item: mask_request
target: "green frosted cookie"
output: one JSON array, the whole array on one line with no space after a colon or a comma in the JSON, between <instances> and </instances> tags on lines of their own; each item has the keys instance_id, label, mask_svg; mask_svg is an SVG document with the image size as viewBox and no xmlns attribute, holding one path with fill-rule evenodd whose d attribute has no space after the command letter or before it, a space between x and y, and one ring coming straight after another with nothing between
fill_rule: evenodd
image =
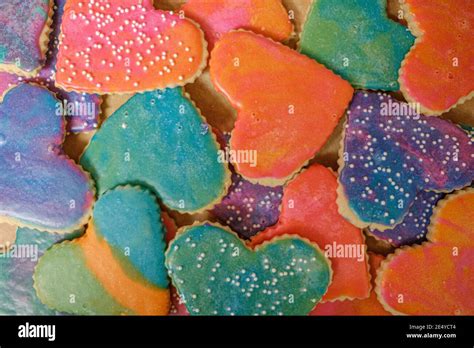
<instances>
[{"instance_id":1,"label":"green frosted cookie","mask_svg":"<svg viewBox=\"0 0 474 348\"><path fill-rule=\"evenodd\" d=\"M387 17L386 8L386 0L353 0L349 1L333 0L315 0L309 13L301 35L300 48L301 52L315 59L325 65L350 82L354 87L377 90L395 91L399 89L398 74L402 61L412 45L415 39L408 29Z\"/></svg>"},{"instance_id":2,"label":"green frosted cookie","mask_svg":"<svg viewBox=\"0 0 474 348\"><path fill-rule=\"evenodd\" d=\"M92 315L122 315L126 314L147 315L166 315L169 310L169 301L168 280L164 264L165 232L161 220L160 209L151 193L130 186L117 188L102 195L95 205L92 218L83 237L65 243L57 244L46 252L39 261L34 274L34 285L41 301L50 307L66 313Z\"/></svg>"},{"instance_id":3,"label":"green frosted cookie","mask_svg":"<svg viewBox=\"0 0 474 348\"><path fill-rule=\"evenodd\" d=\"M113 114L93 137L81 160L83 167L90 172L96 181L99 194L118 185L129 184L138 184L151 189L161 200L169 208L183 212L196 212L212 206L225 194L230 175L226 166L218 161L218 146L210 128L191 101L184 95L181 88L174 88L135 95Z\"/></svg>"},{"instance_id":4,"label":"green frosted cookie","mask_svg":"<svg viewBox=\"0 0 474 348\"><path fill-rule=\"evenodd\" d=\"M307 315L325 294L331 280L331 271L329 262L316 246L296 236L284 236L264 244L254 251L248 249L236 235L219 227L207 224L187 228L178 234L171 244L166 254L166 263L170 276L189 312L193 315Z\"/></svg>"},{"instance_id":5,"label":"green frosted cookie","mask_svg":"<svg viewBox=\"0 0 474 348\"><path fill-rule=\"evenodd\" d=\"M83 232L79 231L64 235L41 232L26 228L18 228L16 232L16 241L6 250L0 249L0 315L53 315L58 313L46 307L37 297L33 285L33 273L39 257L49 248L54 244L64 240L75 238Z\"/></svg>"}]
</instances>

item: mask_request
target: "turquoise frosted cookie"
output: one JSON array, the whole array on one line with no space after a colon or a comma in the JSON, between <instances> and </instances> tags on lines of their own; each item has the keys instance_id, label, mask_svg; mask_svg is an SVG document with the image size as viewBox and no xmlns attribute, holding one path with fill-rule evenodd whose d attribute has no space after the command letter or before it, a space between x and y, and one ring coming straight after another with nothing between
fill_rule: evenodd
<instances>
[{"instance_id":1,"label":"turquoise frosted cookie","mask_svg":"<svg viewBox=\"0 0 474 348\"><path fill-rule=\"evenodd\" d=\"M73 231L86 223L90 214L94 197L94 191L88 175L77 165L63 154L61 148L65 134L64 118L56 115L58 101L53 94L41 87L27 84L23 84L7 92L0 107L0 220L16 225L35 228L40 230L58 232Z\"/></svg>"},{"instance_id":2,"label":"turquoise frosted cookie","mask_svg":"<svg viewBox=\"0 0 474 348\"><path fill-rule=\"evenodd\" d=\"M81 163L93 176L96 181L99 194L118 185L131 183L144 185L152 189L165 205L172 209L184 212L192 212L201 210L214 204L225 194L229 174L226 166L218 161L218 146L212 133L197 109L189 99L184 96L181 88L174 88L135 95L111 116L94 136L81 159Z\"/></svg>"},{"instance_id":3,"label":"turquoise frosted cookie","mask_svg":"<svg viewBox=\"0 0 474 348\"><path fill-rule=\"evenodd\" d=\"M25 228L19 228L16 233L17 237L15 243L12 244L8 250L0 250L0 315L53 315L58 313L49 309L39 300L33 287L33 273L39 257L41 257L46 250L56 243L68 239L74 238L81 234L80 230L67 235L62 235L50 233L45 233Z\"/></svg>"},{"instance_id":4,"label":"turquoise frosted cookie","mask_svg":"<svg viewBox=\"0 0 474 348\"><path fill-rule=\"evenodd\" d=\"M56 245L45 253L38 263L34 275L34 285L40 300L51 308L68 313L92 315L92 314L109 315L129 314L144 315L164 315L168 313L170 300L168 285L167 273L164 265L165 233L161 220L159 207L153 195L146 191L129 186L119 187L106 193L99 199L94 207L93 217L83 237L72 241Z\"/></svg>"},{"instance_id":5,"label":"turquoise frosted cookie","mask_svg":"<svg viewBox=\"0 0 474 348\"><path fill-rule=\"evenodd\" d=\"M347 80L355 87L379 90L395 91L399 89L398 78L398 73L403 59L414 42L414 38L404 26L389 19L386 12L386 0L354 0L350 1L330 0L318 0L313 3L302 32L300 44L301 52L315 59Z\"/></svg>"},{"instance_id":6,"label":"turquoise frosted cookie","mask_svg":"<svg viewBox=\"0 0 474 348\"><path fill-rule=\"evenodd\" d=\"M325 293L331 280L331 268L323 253L314 245L296 236L283 236L264 244L253 251L247 248L236 235L219 227L208 224L187 227L177 235L170 245L166 254L166 263L170 276L191 315L307 315Z\"/></svg>"},{"instance_id":7,"label":"turquoise frosted cookie","mask_svg":"<svg viewBox=\"0 0 474 348\"><path fill-rule=\"evenodd\" d=\"M52 0L2 0L0 3L0 71L11 71L20 74L29 76L34 75L44 62L44 54L47 48L47 40L48 36L50 11L52 7Z\"/></svg>"}]
</instances>

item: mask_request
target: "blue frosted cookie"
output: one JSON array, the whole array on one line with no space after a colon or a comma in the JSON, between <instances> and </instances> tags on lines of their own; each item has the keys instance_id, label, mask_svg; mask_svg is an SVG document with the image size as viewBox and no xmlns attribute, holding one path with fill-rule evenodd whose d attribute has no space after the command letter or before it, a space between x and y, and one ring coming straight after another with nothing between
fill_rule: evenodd
<instances>
[{"instance_id":1,"label":"blue frosted cookie","mask_svg":"<svg viewBox=\"0 0 474 348\"><path fill-rule=\"evenodd\" d=\"M118 185L129 184L139 184L151 189L168 208L182 212L196 212L213 206L225 194L229 179L229 174L226 165L218 161L218 145L213 134L195 106L183 93L182 88L176 88L137 94L129 100L110 117L106 120L100 130L95 134L81 159L81 163L92 175L96 181L99 195Z\"/></svg>"},{"instance_id":2,"label":"blue frosted cookie","mask_svg":"<svg viewBox=\"0 0 474 348\"><path fill-rule=\"evenodd\" d=\"M16 225L54 232L71 232L83 226L89 218L94 198L94 190L89 175L64 154L61 148L65 135L65 125L64 118L56 114L58 99L49 91L36 85L22 84L8 91L0 105L0 221L7 222Z\"/></svg>"},{"instance_id":3,"label":"blue frosted cookie","mask_svg":"<svg viewBox=\"0 0 474 348\"><path fill-rule=\"evenodd\" d=\"M381 230L392 228L402 222L413 204L418 193L422 191L448 192L470 185L474 178L474 144L471 138L458 126L448 121L435 117L425 117L405 103L400 102L385 94L361 91L356 93L348 112L340 160L338 202L341 213L354 224L360 227L368 226Z\"/></svg>"}]
</instances>

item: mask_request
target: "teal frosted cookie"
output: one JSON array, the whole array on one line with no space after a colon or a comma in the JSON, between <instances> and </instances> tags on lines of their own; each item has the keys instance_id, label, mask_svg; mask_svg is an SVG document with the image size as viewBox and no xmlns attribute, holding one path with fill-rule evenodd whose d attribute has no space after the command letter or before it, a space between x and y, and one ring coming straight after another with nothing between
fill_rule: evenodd
<instances>
[{"instance_id":1,"label":"teal frosted cookie","mask_svg":"<svg viewBox=\"0 0 474 348\"><path fill-rule=\"evenodd\" d=\"M82 233L79 231L64 235L40 232L26 228L18 228L16 234L16 241L6 250L0 247L0 315L53 315L58 313L46 307L37 297L33 285L33 273L39 257L49 248L54 244L64 240L73 238L78 236Z\"/></svg>"},{"instance_id":2,"label":"teal frosted cookie","mask_svg":"<svg viewBox=\"0 0 474 348\"><path fill-rule=\"evenodd\" d=\"M218 145L209 127L192 102L184 95L181 88L175 88L150 92L134 96L105 121L100 130L95 134L81 159L81 163L92 175L96 181L99 194L118 185L129 184L139 184L150 188L161 200L169 208L183 212L194 212L213 206L225 193L230 179L227 167L218 161Z\"/></svg>"},{"instance_id":3,"label":"teal frosted cookie","mask_svg":"<svg viewBox=\"0 0 474 348\"><path fill-rule=\"evenodd\" d=\"M206 224L186 228L177 235L170 245L166 254L166 263L170 276L191 315L307 315L325 293L331 280L332 273L329 262L316 246L307 241L295 236L284 236L263 244L253 251L248 248L236 235L217 226Z\"/></svg>"},{"instance_id":4,"label":"teal frosted cookie","mask_svg":"<svg viewBox=\"0 0 474 348\"><path fill-rule=\"evenodd\" d=\"M39 299L49 307L64 312L85 315L168 315L170 303L167 274L164 263L165 241L165 232L161 220L159 206L151 193L137 188L127 186L109 191L98 200L94 208L93 216L83 237L56 245L45 253L39 261L34 274L34 283Z\"/></svg>"},{"instance_id":5,"label":"teal frosted cookie","mask_svg":"<svg viewBox=\"0 0 474 348\"><path fill-rule=\"evenodd\" d=\"M399 89L398 74L402 61L414 42L414 38L405 26L388 19L386 11L386 0L354 0L350 1L330 0L316 0L312 5L301 35L300 48L302 53L310 56L334 71L342 77L350 82L354 87L378 90L394 91Z\"/></svg>"}]
</instances>

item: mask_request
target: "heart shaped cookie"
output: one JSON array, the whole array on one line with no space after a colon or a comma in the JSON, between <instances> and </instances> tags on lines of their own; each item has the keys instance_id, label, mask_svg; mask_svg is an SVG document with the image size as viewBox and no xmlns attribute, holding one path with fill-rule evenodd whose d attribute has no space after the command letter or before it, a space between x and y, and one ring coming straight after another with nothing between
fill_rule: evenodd
<instances>
[{"instance_id":1,"label":"heart shaped cookie","mask_svg":"<svg viewBox=\"0 0 474 348\"><path fill-rule=\"evenodd\" d=\"M62 103L61 109L62 113L67 119L67 130L75 133L91 131L97 128L100 116L102 99L98 95L94 95L82 93L67 92L55 86L55 68L60 28L66 0L54 0L54 14L52 18L52 30L48 47L46 54L46 60L44 65L35 77L22 77L8 73L0 73L0 96L4 94L9 89L23 82L34 83L45 87L56 94Z\"/></svg>"},{"instance_id":2,"label":"heart shaped cookie","mask_svg":"<svg viewBox=\"0 0 474 348\"><path fill-rule=\"evenodd\" d=\"M235 29L245 29L271 38L277 41L284 41L292 34L293 28L286 10L280 0L242 0L238 1L232 0L188 0L181 8L185 15L199 23L204 32L211 51L217 41L221 38L223 34Z\"/></svg>"},{"instance_id":3,"label":"heart shaped cookie","mask_svg":"<svg viewBox=\"0 0 474 348\"><path fill-rule=\"evenodd\" d=\"M85 224L90 214L94 197L94 191L88 175L82 171L80 167L62 153L61 148L65 133L63 117L59 117L56 113L59 101L50 92L39 86L23 84L7 92L0 106L0 193L0 220L16 225L35 228L44 231L62 232L73 231Z\"/></svg>"},{"instance_id":4,"label":"heart shaped cookie","mask_svg":"<svg viewBox=\"0 0 474 348\"><path fill-rule=\"evenodd\" d=\"M295 234L316 243L331 261L333 280L322 301L328 301L368 297L370 290L370 279L367 261L365 241L361 230L348 223L338 212L336 201L337 179L332 171L320 165L314 164L287 184L284 190L280 216L277 224L252 238L251 246L258 245L275 237L288 234Z\"/></svg>"},{"instance_id":5,"label":"heart shaped cookie","mask_svg":"<svg viewBox=\"0 0 474 348\"><path fill-rule=\"evenodd\" d=\"M418 110L405 103L399 102L384 93L357 92L347 113L347 123L339 160L340 168L338 196L338 203L341 214L357 226L364 227L369 226L383 231L388 228L392 228L403 221L418 193L424 190L449 192L470 185L474 177L474 144L470 138L460 127L446 120L421 115Z\"/></svg>"},{"instance_id":6,"label":"heart shaped cookie","mask_svg":"<svg viewBox=\"0 0 474 348\"><path fill-rule=\"evenodd\" d=\"M407 19L410 30L417 38L415 46L409 52L402 64L399 80L402 92L407 100L420 104L422 111L428 115L438 115L446 112L474 96L474 54L471 46L467 44L474 36L474 3L470 0L435 0L431 1L417 0L403 0L404 11L408 14Z\"/></svg>"},{"instance_id":7,"label":"heart shaped cookie","mask_svg":"<svg viewBox=\"0 0 474 348\"><path fill-rule=\"evenodd\" d=\"M399 89L398 81L398 73L403 59L414 42L414 38L404 26L389 19L386 10L386 0L355 0L348 2L336 0L319 0L314 2L307 18L301 35L300 46L301 52L317 60L350 82L354 87L378 90L395 91Z\"/></svg>"},{"instance_id":8,"label":"heart shaped cookie","mask_svg":"<svg viewBox=\"0 0 474 348\"><path fill-rule=\"evenodd\" d=\"M53 315L58 313L46 307L38 298L33 286L33 273L39 257L43 255L46 250L56 243L74 238L80 235L83 232L79 231L64 235L41 232L25 228L18 228L16 232L16 241L6 250L0 249L0 315Z\"/></svg>"},{"instance_id":9,"label":"heart shaped cookie","mask_svg":"<svg viewBox=\"0 0 474 348\"><path fill-rule=\"evenodd\" d=\"M387 310L395 314L422 315L474 315L474 303L471 298L474 291L474 189L470 188L448 196L438 204L432 219L428 236L429 242L419 246L399 249L384 262L378 273L376 290L379 299Z\"/></svg>"},{"instance_id":10,"label":"heart shaped cookie","mask_svg":"<svg viewBox=\"0 0 474 348\"><path fill-rule=\"evenodd\" d=\"M191 315L304 315L310 312L326 291L331 279L331 271L329 262L315 245L295 236L284 236L264 244L253 251L247 248L236 235L218 227L206 223L186 228L179 232L168 248L166 255L166 264L173 282Z\"/></svg>"},{"instance_id":11,"label":"heart shaped cookie","mask_svg":"<svg viewBox=\"0 0 474 348\"><path fill-rule=\"evenodd\" d=\"M89 315L93 314L106 315L133 314L140 315L167 315L169 308L168 281L164 264L165 234L161 221L159 206L151 194L138 188L126 186L117 188L104 194L96 203L92 219L83 237L69 242L58 244L47 251L40 259L34 273L34 283L39 299L49 307L63 312Z\"/></svg>"},{"instance_id":12,"label":"heart shaped cookie","mask_svg":"<svg viewBox=\"0 0 474 348\"><path fill-rule=\"evenodd\" d=\"M305 165L325 143L336 126L352 96L353 89L349 84L315 61L283 45L253 33L244 31L235 31L224 35L212 52L210 62L210 72L212 81L217 90L224 94L238 111L238 118L229 144L234 156L234 164L237 171L250 181L266 185L275 186L283 184ZM247 161L253 154L256 161Z\"/></svg>"},{"instance_id":13,"label":"heart shaped cookie","mask_svg":"<svg viewBox=\"0 0 474 348\"><path fill-rule=\"evenodd\" d=\"M65 90L100 94L115 93L131 93L184 85L195 80L205 66L207 59L206 45L202 31L191 21L171 12L155 10L151 0L103 0L99 3L94 0L66 2L61 30L60 42L57 65L56 84Z\"/></svg>"},{"instance_id":14,"label":"heart shaped cookie","mask_svg":"<svg viewBox=\"0 0 474 348\"><path fill-rule=\"evenodd\" d=\"M23 76L34 76L41 67L44 62L45 54L47 47L53 4L53 0L33 0L29 1L17 0L11 0L7 1L2 1L0 15L0 71L8 71Z\"/></svg>"},{"instance_id":15,"label":"heart shaped cookie","mask_svg":"<svg viewBox=\"0 0 474 348\"><path fill-rule=\"evenodd\" d=\"M230 177L226 165L218 161L218 147L215 138L194 104L184 95L181 88L175 88L135 95L105 121L99 131L95 134L81 159L81 163L92 175L96 182L99 195L116 186L132 183L143 185L151 189L161 200L169 208L183 212L194 212L209 208L219 201L226 191L230 181Z\"/></svg>"},{"instance_id":16,"label":"heart shaped cookie","mask_svg":"<svg viewBox=\"0 0 474 348\"><path fill-rule=\"evenodd\" d=\"M372 289L368 298L362 299L349 299L342 301L338 301L319 303L310 314L313 316L361 316L359 315L368 316L386 316L391 314L384 309L382 305L378 300L375 291L375 280L378 268L379 268L381 263L384 259L384 256L368 252L369 260Z\"/></svg>"}]
</instances>

